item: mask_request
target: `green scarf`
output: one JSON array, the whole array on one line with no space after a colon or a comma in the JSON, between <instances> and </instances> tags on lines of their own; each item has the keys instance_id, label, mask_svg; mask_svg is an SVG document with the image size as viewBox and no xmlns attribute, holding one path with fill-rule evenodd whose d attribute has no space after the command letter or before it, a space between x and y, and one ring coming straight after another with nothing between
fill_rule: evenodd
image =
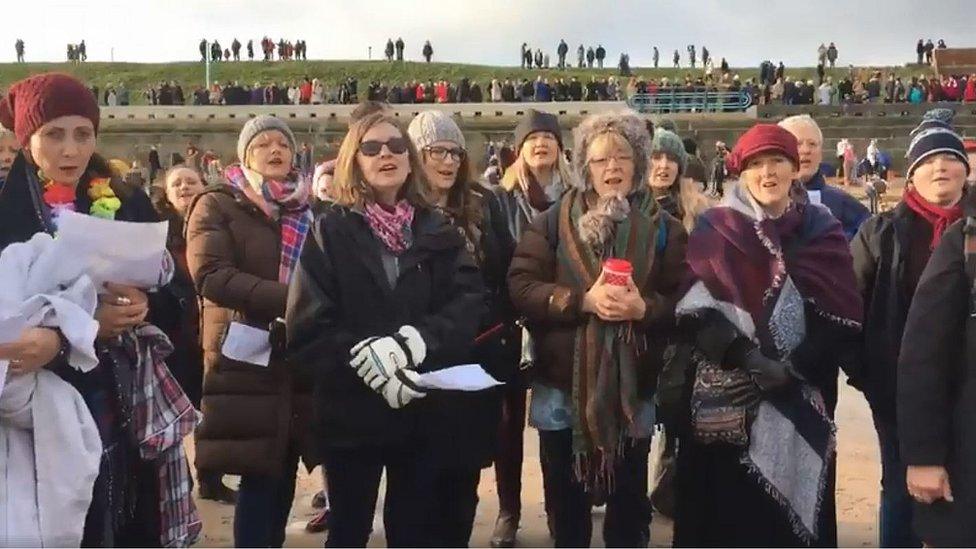
<instances>
[{"instance_id":1,"label":"green scarf","mask_svg":"<svg viewBox=\"0 0 976 549\"><path fill-rule=\"evenodd\" d=\"M646 346L642 336L636 334L631 323L604 322L592 314L577 330L575 344L572 393L573 411L573 447L577 477L588 485L612 487L613 466L622 454L623 445L628 437L634 438L632 431L639 404L638 383L638 358ZM615 226L611 256L629 260L634 267L634 280L637 288L644 288L655 258L655 245L661 221L660 210L650 193L642 192L630 197L631 207L629 215ZM561 200L559 216L559 240L557 256L563 270L570 274L576 287L585 290L590 288L600 275L605 257L581 240L577 229L579 220L587 210L584 191L572 190Z\"/></svg>"}]
</instances>

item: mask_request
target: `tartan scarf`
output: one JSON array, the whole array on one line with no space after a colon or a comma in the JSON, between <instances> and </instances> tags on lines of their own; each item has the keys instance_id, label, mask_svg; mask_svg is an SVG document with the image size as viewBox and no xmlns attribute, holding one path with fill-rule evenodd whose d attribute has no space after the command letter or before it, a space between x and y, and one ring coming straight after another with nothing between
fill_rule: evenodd
<instances>
[{"instance_id":1,"label":"tartan scarf","mask_svg":"<svg viewBox=\"0 0 976 549\"><path fill-rule=\"evenodd\" d=\"M240 190L260 209L270 218L280 222L281 238L281 253L278 281L285 284L289 283L300 256L303 245L312 221L312 216L309 206L309 199L311 184L307 174L292 173L285 181L265 179L259 174L238 164L227 167L224 174L228 184Z\"/></svg>"},{"instance_id":2,"label":"tartan scarf","mask_svg":"<svg viewBox=\"0 0 976 549\"><path fill-rule=\"evenodd\" d=\"M397 256L402 253L411 245L411 227L416 209L405 199L401 199L391 212L376 202L370 202L364 205L364 216L371 230L390 252Z\"/></svg>"},{"instance_id":3,"label":"tartan scarf","mask_svg":"<svg viewBox=\"0 0 976 549\"><path fill-rule=\"evenodd\" d=\"M187 547L197 540L203 527L193 499L189 466L182 442L185 437L192 434L199 421L199 415L164 362L164 358L174 350L166 335L153 325L146 323L120 336L119 343L120 350L127 360L118 361L119 366L128 366L132 371L133 382L131 394L126 395L133 416L130 426L137 442L141 459L156 463L158 472L160 541L161 547Z\"/></svg>"},{"instance_id":4,"label":"tartan scarf","mask_svg":"<svg viewBox=\"0 0 976 549\"><path fill-rule=\"evenodd\" d=\"M624 445L628 438L636 438L634 420L639 406L638 383L639 358L647 344L635 332L631 323L613 323L602 321L595 315L591 315L576 331L572 383L572 438L576 477L588 486L614 491L612 472L617 461L622 457ZM573 188L560 202L557 255L560 270L569 274L576 288L584 291L593 285L601 273L603 261L609 257L627 258L634 267L634 280L639 289L644 286L654 260L656 236L660 226L660 211L648 193L643 192L632 195L630 212L623 220L615 224L614 232L598 251L583 241L578 228L580 219L587 211L585 192Z\"/></svg>"}]
</instances>

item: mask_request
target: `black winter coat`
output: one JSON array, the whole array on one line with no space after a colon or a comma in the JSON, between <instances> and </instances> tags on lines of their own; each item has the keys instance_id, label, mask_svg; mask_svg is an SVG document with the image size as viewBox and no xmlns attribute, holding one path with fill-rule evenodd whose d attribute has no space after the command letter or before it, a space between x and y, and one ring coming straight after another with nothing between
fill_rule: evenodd
<instances>
[{"instance_id":1,"label":"black winter coat","mask_svg":"<svg viewBox=\"0 0 976 549\"><path fill-rule=\"evenodd\" d=\"M930 505L915 504L914 529L923 542L935 547L976 546L976 380L976 319L973 306L972 281L965 273L963 246L963 219L948 229L925 269L908 312L905 334L898 364L898 433L901 444L901 456L906 465L939 465L947 467L954 503L940 501Z\"/></svg>"},{"instance_id":2,"label":"black winter coat","mask_svg":"<svg viewBox=\"0 0 976 549\"><path fill-rule=\"evenodd\" d=\"M309 233L289 291L286 317L289 355L315 378L316 425L323 448L399 443L409 439L417 440L434 434L453 435L452 426L420 422L425 407L434 405L440 396L431 394L398 410L391 409L380 395L370 390L349 365L349 349L367 337L390 335L406 324L418 328L427 346L427 357L417 370L429 371L464 363L476 335L483 312L481 276L471 256L466 252L463 238L439 213L418 207L413 224L414 243L398 257L398 279L392 288L384 271L380 241L375 238L362 213L334 204L324 204Z\"/></svg>"},{"instance_id":3,"label":"black winter coat","mask_svg":"<svg viewBox=\"0 0 976 549\"><path fill-rule=\"evenodd\" d=\"M495 197L488 189L476 189L482 200L483 212L478 259L484 287L483 299L484 311L475 342L465 362L481 364L487 372L500 381L511 383L516 380L520 349L520 330L515 323L518 317L509 297L507 282L507 272L514 252L515 244ZM501 419L501 398L505 388L503 386L474 393L439 391L429 395L418 403L421 413L421 424L431 426L431 456L441 461L442 466L468 468L489 466L495 457L497 425Z\"/></svg>"},{"instance_id":4,"label":"black winter coat","mask_svg":"<svg viewBox=\"0 0 976 549\"><path fill-rule=\"evenodd\" d=\"M907 254L910 243L909 231L917 216L903 201L893 209L875 216L863 223L851 244L856 279L864 301L863 345L860 354L860 380L853 381L863 391L875 414L891 422L895 422L896 371L906 319L913 294L906 281ZM967 195L963 200L964 211L968 214L976 213L973 196Z\"/></svg>"}]
</instances>

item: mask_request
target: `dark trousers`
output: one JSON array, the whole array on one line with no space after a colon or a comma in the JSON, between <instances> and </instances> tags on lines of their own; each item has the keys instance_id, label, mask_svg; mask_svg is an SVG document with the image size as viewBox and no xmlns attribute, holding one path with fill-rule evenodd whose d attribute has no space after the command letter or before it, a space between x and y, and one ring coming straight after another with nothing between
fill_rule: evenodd
<instances>
[{"instance_id":1,"label":"dark trousers","mask_svg":"<svg viewBox=\"0 0 976 549\"><path fill-rule=\"evenodd\" d=\"M477 492L480 476L480 469L450 469L434 471L427 502L427 524L425 528L423 544L429 547L467 547L471 536L479 499Z\"/></svg>"},{"instance_id":2,"label":"dark trousers","mask_svg":"<svg viewBox=\"0 0 976 549\"><path fill-rule=\"evenodd\" d=\"M428 479L417 473L417 452L408 442L396 445L366 446L347 448L327 448L324 453L325 463L329 476L329 493L331 513L329 533L325 543L325 547L366 547L372 529L373 519L381 476L385 468L387 481L383 513L387 547L413 547L425 545L424 534L425 523L428 519L425 512L433 496L429 491Z\"/></svg>"},{"instance_id":3,"label":"dark trousers","mask_svg":"<svg viewBox=\"0 0 976 549\"><path fill-rule=\"evenodd\" d=\"M242 475L239 488L234 518L234 545L238 547L281 547L285 540L285 529L294 497L296 476L299 456L296 448L290 448L282 465L282 469L279 475Z\"/></svg>"},{"instance_id":4,"label":"dark trousers","mask_svg":"<svg viewBox=\"0 0 976 549\"><path fill-rule=\"evenodd\" d=\"M591 509L591 495L574 474L574 457L572 447L572 433L569 429L558 431L539 431L541 457L546 463L543 469L544 487L549 514L553 518L555 547L586 547L590 545L592 532ZM642 439L627 445L614 471L614 490L607 494L603 533L604 542L607 547L646 547L651 517L650 506L647 496L649 439Z\"/></svg>"},{"instance_id":5,"label":"dark trousers","mask_svg":"<svg viewBox=\"0 0 976 549\"><path fill-rule=\"evenodd\" d=\"M524 430L526 418L526 389L519 383L511 383L506 388L503 396L501 421L499 425L497 451L495 461L496 482L500 512L519 517L521 512L521 486L524 444Z\"/></svg>"},{"instance_id":6,"label":"dark trousers","mask_svg":"<svg viewBox=\"0 0 976 549\"><path fill-rule=\"evenodd\" d=\"M879 522L879 547L922 547L921 542L915 534L912 527L914 502L907 490L906 479L906 465L900 458L899 442L895 423L874 414L874 421L879 440L882 469Z\"/></svg>"}]
</instances>

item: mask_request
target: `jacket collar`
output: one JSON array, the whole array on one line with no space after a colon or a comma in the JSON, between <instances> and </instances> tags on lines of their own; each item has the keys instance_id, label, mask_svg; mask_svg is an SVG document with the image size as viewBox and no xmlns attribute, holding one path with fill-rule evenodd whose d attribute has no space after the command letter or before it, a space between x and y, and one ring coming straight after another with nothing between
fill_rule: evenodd
<instances>
[{"instance_id":1,"label":"jacket collar","mask_svg":"<svg viewBox=\"0 0 976 549\"><path fill-rule=\"evenodd\" d=\"M464 248L464 239L442 214L430 208L418 207L411 228L413 232L413 241L409 248L399 256L399 272L406 272L420 264L434 254L455 248ZM353 222L345 224L343 232L354 243L355 249L363 251L356 255L372 274L378 287L389 294L393 290L388 283L380 254L382 245L373 235L362 210L358 208L348 208L348 213Z\"/></svg>"},{"instance_id":2,"label":"jacket collar","mask_svg":"<svg viewBox=\"0 0 976 549\"><path fill-rule=\"evenodd\" d=\"M821 170L817 169L819 170L812 176L810 180L803 185L807 191L822 191L826 184L825 180L822 174Z\"/></svg>"}]
</instances>

